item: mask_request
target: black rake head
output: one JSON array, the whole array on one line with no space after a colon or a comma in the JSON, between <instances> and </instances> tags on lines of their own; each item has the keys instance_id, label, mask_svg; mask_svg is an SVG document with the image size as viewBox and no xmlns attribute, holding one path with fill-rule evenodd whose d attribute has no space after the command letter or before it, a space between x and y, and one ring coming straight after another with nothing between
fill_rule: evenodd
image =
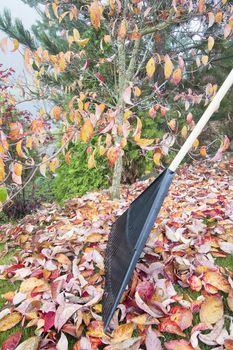
<instances>
[{"instance_id":1,"label":"black rake head","mask_svg":"<svg viewBox=\"0 0 233 350\"><path fill-rule=\"evenodd\" d=\"M105 284L103 300L103 311L104 331L107 332L109 324L126 287L130 279L137 262L145 245L147 239L156 219L175 173L167 169L158 176L148 188L144 191L132 202L130 206L116 221L112 227L107 245L105 257Z\"/></svg>"}]
</instances>

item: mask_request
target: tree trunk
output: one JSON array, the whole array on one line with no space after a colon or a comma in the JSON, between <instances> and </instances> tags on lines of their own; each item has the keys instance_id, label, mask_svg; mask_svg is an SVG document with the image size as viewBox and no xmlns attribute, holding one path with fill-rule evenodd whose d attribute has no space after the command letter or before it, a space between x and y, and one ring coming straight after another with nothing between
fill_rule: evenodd
<instances>
[{"instance_id":1,"label":"tree trunk","mask_svg":"<svg viewBox=\"0 0 233 350\"><path fill-rule=\"evenodd\" d=\"M128 68L126 71L126 51L125 42L118 38L118 69L119 73L118 84L119 88L118 91L118 101L117 106L120 112L117 114L117 118L116 125L123 125L124 119L124 113L125 103L123 98L123 94L129 82L132 80L134 73L136 65L137 55L139 51L140 39L135 41L135 42ZM120 186L123 167L123 151L121 150L118 158L115 164L113 173L112 186L112 199L120 199ZM116 133L115 140L115 145L120 147L121 137Z\"/></svg>"},{"instance_id":2,"label":"tree trunk","mask_svg":"<svg viewBox=\"0 0 233 350\"><path fill-rule=\"evenodd\" d=\"M126 85L126 75L125 58L126 54L125 49L125 42L118 38L117 47L118 45L118 70L119 74L118 81L118 98L117 107L119 111L116 118L117 118L116 123L118 125L122 125L124 117L124 104L123 95ZM112 199L120 199L120 187L122 172L123 153L124 152L120 151L119 155L114 167L112 183ZM121 138L116 131L115 140L115 146L120 147Z\"/></svg>"}]
</instances>

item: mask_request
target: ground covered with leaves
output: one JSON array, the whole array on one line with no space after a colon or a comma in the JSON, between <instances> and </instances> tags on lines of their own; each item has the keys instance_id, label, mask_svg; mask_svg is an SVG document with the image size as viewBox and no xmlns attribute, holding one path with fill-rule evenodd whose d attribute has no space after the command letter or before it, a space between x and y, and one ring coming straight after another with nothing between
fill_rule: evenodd
<instances>
[{"instance_id":1,"label":"ground covered with leaves","mask_svg":"<svg viewBox=\"0 0 233 350\"><path fill-rule=\"evenodd\" d=\"M63 209L54 204L46 205L38 212L25 218L16 225L9 224L1 226L0 238L0 344L3 350L35 350L40 349L61 350L72 349L77 350L106 349L148 349L188 350L197 349L233 350L233 184L232 180L233 158L229 158L220 163L200 162L181 168L176 176L135 271L131 282L124 294L111 323L112 336L103 334L102 311L102 300L104 281L104 255L110 229L117 216L121 215L135 197L148 186L150 180L122 188L122 201L110 201L109 191L89 193L80 198L67 201Z\"/></svg>"}]
</instances>

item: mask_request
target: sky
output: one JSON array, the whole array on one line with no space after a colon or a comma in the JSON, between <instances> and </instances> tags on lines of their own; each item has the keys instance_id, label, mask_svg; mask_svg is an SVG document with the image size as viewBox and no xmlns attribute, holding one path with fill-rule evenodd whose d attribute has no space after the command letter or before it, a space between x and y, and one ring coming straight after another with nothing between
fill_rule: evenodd
<instances>
[{"instance_id":1,"label":"sky","mask_svg":"<svg viewBox=\"0 0 233 350\"><path fill-rule=\"evenodd\" d=\"M10 10L13 18L17 18L21 19L26 29L30 29L31 25L33 25L39 17L35 9L30 7L26 5L20 0L0 0L0 14L6 8ZM24 64L22 55L18 52L10 52L6 54L0 50L0 63L5 67L11 67L15 70L17 78L23 77L24 68ZM34 102L20 104L20 109L27 109L34 113L38 108L38 104ZM6 37L6 34L0 31L0 41L4 37Z\"/></svg>"}]
</instances>

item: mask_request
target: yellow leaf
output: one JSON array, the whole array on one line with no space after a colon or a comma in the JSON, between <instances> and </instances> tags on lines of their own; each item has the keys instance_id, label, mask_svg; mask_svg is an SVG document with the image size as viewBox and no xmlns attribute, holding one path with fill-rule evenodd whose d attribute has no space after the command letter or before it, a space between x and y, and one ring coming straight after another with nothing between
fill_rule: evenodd
<instances>
[{"instance_id":1,"label":"yellow leaf","mask_svg":"<svg viewBox=\"0 0 233 350\"><path fill-rule=\"evenodd\" d=\"M160 166L161 153L160 152L156 152L155 154L154 152L153 159L154 163L158 166Z\"/></svg>"},{"instance_id":2,"label":"yellow leaf","mask_svg":"<svg viewBox=\"0 0 233 350\"><path fill-rule=\"evenodd\" d=\"M102 145L100 145L99 148L99 155L101 156L105 154L106 150L106 148Z\"/></svg>"},{"instance_id":3,"label":"yellow leaf","mask_svg":"<svg viewBox=\"0 0 233 350\"><path fill-rule=\"evenodd\" d=\"M111 340L111 344L118 343L128 339L131 338L135 327L134 323L129 323L120 325L114 330L112 335L113 339Z\"/></svg>"},{"instance_id":4,"label":"yellow leaf","mask_svg":"<svg viewBox=\"0 0 233 350\"><path fill-rule=\"evenodd\" d=\"M207 156L206 147L204 146L203 145L200 149L200 155L204 158Z\"/></svg>"},{"instance_id":5,"label":"yellow leaf","mask_svg":"<svg viewBox=\"0 0 233 350\"><path fill-rule=\"evenodd\" d=\"M40 288L46 284L46 286L47 286L46 282L42 279L41 278L39 279L35 277L31 277L27 279L26 279L21 283L19 292L26 294L30 294L35 288L40 287Z\"/></svg>"},{"instance_id":6,"label":"yellow leaf","mask_svg":"<svg viewBox=\"0 0 233 350\"><path fill-rule=\"evenodd\" d=\"M96 30L99 30L101 23L101 18L103 10L102 6L96 1L93 1L89 8L89 10L91 22L93 26Z\"/></svg>"},{"instance_id":7,"label":"yellow leaf","mask_svg":"<svg viewBox=\"0 0 233 350\"><path fill-rule=\"evenodd\" d=\"M137 324L138 325L145 325L145 324L147 320L147 314L143 314L132 318L131 321Z\"/></svg>"},{"instance_id":8,"label":"yellow leaf","mask_svg":"<svg viewBox=\"0 0 233 350\"><path fill-rule=\"evenodd\" d=\"M52 8L54 13L57 19L58 17L59 19L58 10L58 6L54 1L52 4Z\"/></svg>"},{"instance_id":9,"label":"yellow leaf","mask_svg":"<svg viewBox=\"0 0 233 350\"><path fill-rule=\"evenodd\" d=\"M214 324L218 321L223 317L223 310L224 312L222 298L220 295L212 295L207 297L206 298L202 304L201 303L200 314L199 312L201 322L208 324Z\"/></svg>"},{"instance_id":10,"label":"yellow leaf","mask_svg":"<svg viewBox=\"0 0 233 350\"><path fill-rule=\"evenodd\" d=\"M17 39L13 39L13 47L12 52L15 52L19 47L19 43Z\"/></svg>"},{"instance_id":11,"label":"yellow leaf","mask_svg":"<svg viewBox=\"0 0 233 350\"><path fill-rule=\"evenodd\" d=\"M137 98L138 97L141 95L141 89L137 86L135 86L134 89L134 94Z\"/></svg>"},{"instance_id":12,"label":"yellow leaf","mask_svg":"<svg viewBox=\"0 0 233 350\"><path fill-rule=\"evenodd\" d=\"M215 21L216 23L220 23L222 21L223 15L221 11L218 11L216 15L215 16Z\"/></svg>"},{"instance_id":13,"label":"yellow leaf","mask_svg":"<svg viewBox=\"0 0 233 350\"><path fill-rule=\"evenodd\" d=\"M193 143L192 147L195 148L197 148L199 145L199 141L197 138Z\"/></svg>"},{"instance_id":14,"label":"yellow leaf","mask_svg":"<svg viewBox=\"0 0 233 350\"><path fill-rule=\"evenodd\" d=\"M156 68L155 63L155 61L153 57L147 62L146 68L147 74L150 79L151 79L154 74Z\"/></svg>"},{"instance_id":15,"label":"yellow leaf","mask_svg":"<svg viewBox=\"0 0 233 350\"><path fill-rule=\"evenodd\" d=\"M56 158L54 158L50 163L49 165L51 172L55 173L56 170L59 164L59 160Z\"/></svg>"},{"instance_id":16,"label":"yellow leaf","mask_svg":"<svg viewBox=\"0 0 233 350\"><path fill-rule=\"evenodd\" d=\"M95 149L90 156L88 160L88 168L91 169L96 167L96 162L94 156L95 158L95 155L96 149Z\"/></svg>"},{"instance_id":17,"label":"yellow leaf","mask_svg":"<svg viewBox=\"0 0 233 350\"><path fill-rule=\"evenodd\" d=\"M62 111L60 107L58 106L54 106L52 109L52 114L53 116L56 120L57 122L60 118L60 116Z\"/></svg>"},{"instance_id":18,"label":"yellow leaf","mask_svg":"<svg viewBox=\"0 0 233 350\"><path fill-rule=\"evenodd\" d=\"M208 63L209 57L207 55L203 55L201 59L202 63L205 65L209 64Z\"/></svg>"},{"instance_id":19,"label":"yellow leaf","mask_svg":"<svg viewBox=\"0 0 233 350\"><path fill-rule=\"evenodd\" d=\"M8 314L1 319L0 322L0 332L4 332L12 328L16 325L21 321L22 317L18 312L13 312L9 314Z\"/></svg>"},{"instance_id":20,"label":"yellow leaf","mask_svg":"<svg viewBox=\"0 0 233 350\"><path fill-rule=\"evenodd\" d=\"M188 129L187 126L183 126L183 127L181 131L181 136L184 138L186 138L188 133Z\"/></svg>"},{"instance_id":21,"label":"yellow leaf","mask_svg":"<svg viewBox=\"0 0 233 350\"><path fill-rule=\"evenodd\" d=\"M173 71L173 69L174 67L172 62L169 56L170 55L165 55L164 62L165 60L164 71L165 79L168 79L171 75Z\"/></svg>"},{"instance_id":22,"label":"yellow leaf","mask_svg":"<svg viewBox=\"0 0 233 350\"><path fill-rule=\"evenodd\" d=\"M214 41L215 42L213 37L211 36L209 36L208 41L208 50L211 51L214 45Z\"/></svg>"},{"instance_id":23,"label":"yellow leaf","mask_svg":"<svg viewBox=\"0 0 233 350\"><path fill-rule=\"evenodd\" d=\"M123 19L120 24L118 35L123 41L126 36L127 28L127 21L124 19Z\"/></svg>"},{"instance_id":24,"label":"yellow leaf","mask_svg":"<svg viewBox=\"0 0 233 350\"><path fill-rule=\"evenodd\" d=\"M176 68L178 69L175 69L174 73L173 71L172 79L175 84L178 85L181 80L182 76L182 70L180 68Z\"/></svg>"},{"instance_id":25,"label":"yellow leaf","mask_svg":"<svg viewBox=\"0 0 233 350\"><path fill-rule=\"evenodd\" d=\"M22 150L22 141L21 139L18 143L17 141L16 147L16 151L19 156L20 157L25 158L26 157Z\"/></svg>"},{"instance_id":26,"label":"yellow leaf","mask_svg":"<svg viewBox=\"0 0 233 350\"><path fill-rule=\"evenodd\" d=\"M87 118L80 131L80 138L83 142L87 142L92 138L94 131L93 125L92 124L89 118Z\"/></svg>"},{"instance_id":27,"label":"yellow leaf","mask_svg":"<svg viewBox=\"0 0 233 350\"><path fill-rule=\"evenodd\" d=\"M64 72L64 71L66 67L66 63L64 57L60 57L59 62L59 68L61 73Z\"/></svg>"},{"instance_id":28,"label":"yellow leaf","mask_svg":"<svg viewBox=\"0 0 233 350\"><path fill-rule=\"evenodd\" d=\"M76 43L81 47L85 47L88 43L90 39L88 38L84 39L76 40Z\"/></svg>"},{"instance_id":29,"label":"yellow leaf","mask_svg":"<svg viewBox=\"0 0 233 350\"><path fill-rule=\"evenodd\" d=\"M5 177L5 166L3 161L1 157L0 158L0 182L4 181Z\"/></svg>"},{"instance_id":30,"label":"yellow leaf","mask_svg":"<svg viewBox=\"0 0 233 350\"><path fill-rule=\"evenodd\" d=\"M146 147L150 145L154 142L154 139L142 139L140 138L135 140L137 145L143 148L144 147Z\"/></svg>"},{"instance_id":31,"label":"yellow leaf","mask_svg":"<svg viewBox=\"0 0 233 350\"><path fill-rule=\"evenodd\" d=\"M73 37L75 42L79 41L80 39L80 35L79 31L75 28L74 30L73 28Z\"/></svg>"}]
</instances>

